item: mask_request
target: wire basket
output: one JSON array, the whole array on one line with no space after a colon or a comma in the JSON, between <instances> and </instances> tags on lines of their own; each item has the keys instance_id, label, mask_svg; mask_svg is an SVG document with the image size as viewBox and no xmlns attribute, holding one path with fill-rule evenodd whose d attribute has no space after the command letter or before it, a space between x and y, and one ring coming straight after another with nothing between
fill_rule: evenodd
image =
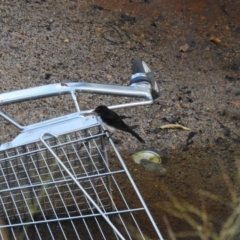
<instances>
[{"instance_id":1,"label":"wire basket","mask_svg":"<svg viewBox=\"0 0 240 240\"><path fill-rule=\"evenodd\" d=\"M40 239L112 239L163 239L148 209L126 167L123 160L109 135L105 132L97 118L93 115L83 116L81 111L31 126L22 127L3 113L0 114L6 119L22 130L20 134L10 142L2 144L0 150L0 239ZM108 161L106 148L112 153ZM13 94L19 97L20 102L21 94ZM27 90L22 90L17 93L22 93ZM38 97L41 95L35 93Z\"/></svg>"}]
</instances>

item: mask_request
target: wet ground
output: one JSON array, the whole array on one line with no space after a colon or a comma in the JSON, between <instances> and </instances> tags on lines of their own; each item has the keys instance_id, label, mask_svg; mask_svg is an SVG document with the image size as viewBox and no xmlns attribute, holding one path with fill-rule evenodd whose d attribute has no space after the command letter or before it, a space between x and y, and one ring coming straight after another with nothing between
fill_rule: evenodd
<instances>
[{"instance_id":1,"label":"wet ground","mask_svg":"<svg viewBox=\"0 0 240 240\"><path fill-rule=\"evenodd\" d=\"M216 239L232 239L225 230L239 228L239 218L233 214L239 211L239 174L240 152L239 148L240 136L240 40L240 1L235 0L195 1L136 0L60 1L43 0L13 1L0 1L0 63L1 92L5 92L52 83L82 81L102 83L110 83L127 85L131 74L130 65L132 59L139 56L156 72L161 94L153 105L120 110L117 112L133 117L125 121L131 125L139 124L137 131L146 141L145 147L153 147L166 153L169 159L166 165L167 173L163 176L156 172L146 172L141 166L134 164L130 158L128 153L143 146L128 135L119 132L117 136L124 141L117 145L158 226L165 239L176 239L170 233L178 239L214 239L213 232L220 235ZM4 111L16 116L18 121L27 124L45 119L62 112L67 112L70 103L66 102L56 108L57 102L46 101L33 104L31 110L27 104L17 108L2 107ZM79 100L84 109L95 108L99 103L108 105L121 102L121 99L86 95ZM16 136L16 129L6 125L0 138L1 143L7 141ZM191 132L180 130L159 130L160 126L169 123L178 123L190 128ZM239 233L235 239L240 239Z\"/></svg>"}]
</instances>

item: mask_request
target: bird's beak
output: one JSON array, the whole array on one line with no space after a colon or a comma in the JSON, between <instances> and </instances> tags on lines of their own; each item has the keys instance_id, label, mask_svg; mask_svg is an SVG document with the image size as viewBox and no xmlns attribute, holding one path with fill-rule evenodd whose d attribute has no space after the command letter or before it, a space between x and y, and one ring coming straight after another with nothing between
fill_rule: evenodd
<instances>
[{"instance_id":1,"label":"bird's beak","mask_svg":"<svg viewBox=\"0 0 240 240\"><path fill-rule=\"evenodd\" d=\"M85 116L94 115L92 114L96 115L97 114L94 109L93 111L91 111L87 113L84 114L84 116Z\"/></svg>"},{"instance_id":2,"label":"bird's beak","mask_svg":"<svg viewBox=\"0 0 240 240\"><path fill-rule=\"evenodd\" d=\"M96 113L95 108L91 113L95 115L97 115L97 111Z\"/></svg>"}]
</instances>

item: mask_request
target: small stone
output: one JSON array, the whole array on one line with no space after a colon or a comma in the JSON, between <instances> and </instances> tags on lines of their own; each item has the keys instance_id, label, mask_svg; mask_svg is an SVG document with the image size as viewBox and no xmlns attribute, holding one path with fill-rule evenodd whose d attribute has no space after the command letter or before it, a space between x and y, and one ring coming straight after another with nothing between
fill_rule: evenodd
<instances>
[{"instance_id":1,"label":"small stone","mask_svg":"<svg viewBox=\"0 0 240 240\"><path fill-rule=\"evenodd\" d=\"M186 43L186 44L183 45L179 48L180 52L186 52L188 49L189 51L190 45Z\"/></svg>"}]
</instances>

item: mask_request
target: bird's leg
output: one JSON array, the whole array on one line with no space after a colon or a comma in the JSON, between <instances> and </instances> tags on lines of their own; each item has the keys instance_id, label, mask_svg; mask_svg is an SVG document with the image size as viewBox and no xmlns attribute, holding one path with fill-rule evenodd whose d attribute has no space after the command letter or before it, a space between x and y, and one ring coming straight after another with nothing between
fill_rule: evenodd
<instances>
[{"instance_id":1,"label":"bird's leg","mask_svg":"<svg viewBox=\"0 0 240 240\"><path fill-rule=\"evenodd\" d=\"M108 133L106 135L106 137L111 138L113 134L114 133L110 133L108 130L104 130L104 133Z\"/></svg>"},{"instance_id":2,"label":"bird's leg","mask_svg":"<svg viewBox=\"0 0 240 240\"><path fill-rule=\"evenodd\" d=\"M107 131L108 134L104 136L107 137L108 139L111 138L112 138L113 133L111 133L107 130L104 130L105 134ZM122 143L122 141L118 139L112 139L115 145L116 144Z\"/></svg>"}]
</instances>

